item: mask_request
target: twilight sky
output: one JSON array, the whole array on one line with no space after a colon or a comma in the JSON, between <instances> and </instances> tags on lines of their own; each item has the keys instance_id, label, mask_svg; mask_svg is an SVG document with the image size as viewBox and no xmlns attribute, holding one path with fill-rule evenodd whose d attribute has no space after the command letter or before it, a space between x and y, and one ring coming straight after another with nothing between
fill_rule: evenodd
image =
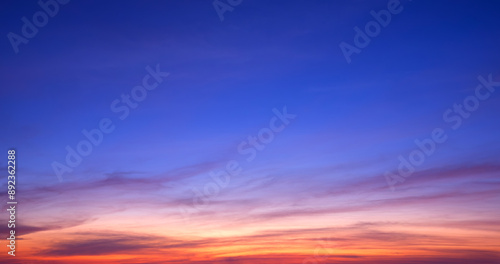
<instances>
[{"instance_id":1,"label":"twilight sky","mask_svg":"<svg viewBox=\"0 0 500 264\"><path fill-rule=\"evenodd\" d=\"M275 1L223 0L116 1L8 0L0 2L0 55L0 115L4 127L0 130L1 170L7 175L7 149L16 148L17 180L16 257L8 256L4 241L0 263L282 263L293 264L322 263L450 263L500 263L500 70L500 1L359 0ZM7 180L4 176L1 195L2 207L0 233L7 238Z\"/></svg>"}]
</instances>

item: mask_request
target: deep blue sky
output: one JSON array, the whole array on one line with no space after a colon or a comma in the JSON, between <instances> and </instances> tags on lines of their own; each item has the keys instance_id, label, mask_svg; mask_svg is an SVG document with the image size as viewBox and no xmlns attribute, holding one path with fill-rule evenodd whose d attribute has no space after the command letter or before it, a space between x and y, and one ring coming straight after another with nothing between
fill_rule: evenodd
<instances>
[{"instance_id":1,"label":"deep blue sky","mask_svg":"<svg viewBox=\"0 0 500 264\"><path fill-rule=\"evenodd\" d=\"M74 147L83 138L81 130L96 128L102 118L110 118L116 127L73 172L63 175L64 181L79 184L88 181L123 178L157 179L169 176L176 188L172 199L189 200L190 186L204 186L209 170L223 167L229 159L245 161L237 150L238 144L267 125L273 116L272 108L286 108L297 118L251 163L243 166L249 179L273 179L280 188L251 194L257 197L313 196L350 181L372 181L384 187L383 173L398 168L398 154L406 155L415 148L414 140L428 137L434 128L444 128L449 138L417 171L439 171L497 164L500 151L500 96L497 90L455 131L443 119L444 112L474 93L479 75L499 80L500 44L500 1L401 1L402 11L358 54L352 54L352 63L347 63L338 44L344 41L353 45L354 27L363 28L372 18L369 11L387 9L387 1L244 1L220 21L211 1L81 1L73 0L59 10L29 43L20 45L16 55L7 37L9 31L21 35L22 16L30 17L40 9L36 1L1 1L0 6L0 55L0 110L3 127L0 131L0 151L14 146L19 154L20 189L31 190L45 186L57 189L61 184L51 168L52 161L64 162L67 145ZM157 66L170 74L123 122L110 109L111 102L141 83L148 66ZM228 199L238 199L238 189L247 179L234 180ZM369 182L352 191L357 193L375 189ZM452 184L448 182L441 186L434 183L433 188L444 190ZM499 173L495 166L490 173Z\"/></svg>"},{"instance_id":2,"label":"deep blue sky","mask_svg":"<svg viewBox=\"0 0 500 264\"><path fill-rule=\"evenodd\" d=\"M78 143L81 129L94 127L102 117L110 117L109 103L141 81L145 66L158 64L173 75L106 139L103 147L145 145L152 136L157 143L175 142L184 139L217 137L229 145L268 118L271 108L286 105L295 112L303 112L295 133L334 133L363 135L380 128L391 127L398 136L417 137L440 124L441 113L455 102L463 100L476 85L478 75L496 72L499 59L498 2L492 1L479 3L468 1L402 1L403 11L393 16L390 24L359 54L352 55L352 64L347 64L338 45L343 40L353 45L354 26L363 27L371 18L369 11L386 8L387 1L353 2L327 1L277 1L270 3L245 1L232 12L224 13L225 20L221 23L210 1L109 2L74 1L62 7L27 45L21 44L19 53L15 55L7 38L1 42L2 58L2 114L9 129L1 131L3 147L15 146L28 155L38 171L50 171L50 159L56 160L63 155L65 145ZM41 8L33 1L4 1L1 15L2 33L20 33L22 15L29 17ZM471 121L489 131L498 127L495 99L491 99ZM478 142L497 142L493 132L474 136ZM218 149L212 149L210 154L217 157ZM484 115L491 122L480 122Z\"/></svg>"}]
</instances>

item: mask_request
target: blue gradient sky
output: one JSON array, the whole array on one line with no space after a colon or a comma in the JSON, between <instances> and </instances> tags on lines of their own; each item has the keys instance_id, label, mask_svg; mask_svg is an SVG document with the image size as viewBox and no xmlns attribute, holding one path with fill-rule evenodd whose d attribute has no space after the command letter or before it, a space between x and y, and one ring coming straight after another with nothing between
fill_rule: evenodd
<instances>
[{"instance_id":1,"label":"blue gradient sky","mask_svg":"<svg viewBox=\"0 0 500 264\"><path fill-rule=\"evenodd\" d=\"M75 1L60 7L59 13L15 54L6 36L0 43L0 111L4 126L0 131L0 149L17 148L19 201L24 204L22 225L60 234L74 242L86 240L75 236L87 228L100 236L108 229L122 234L137 223L136 216L147 215L154 219L144 233L169 224L158 236L169 235L182 242L216 235L206 230L219 230L225 238L255 235L255 243L264 246L270 242L258 239L258 234L280 229L318 237L321 229L351 227L367 221L385 230L409 230L430 225L429 217L441 228L457 220L457 233L467 238L481 237L482 233L461 233L465 229L480 229L498 217L500 118L500 96L493 92L456 131L443 118L443 113L475 92L479 75L499 80L500 44L499 1L401 1L403 12L392 16L391 23L348 63L338 45L343 41L353 44L355 26L362 28L372 18L369 11L387 9L387 1L244 1L220 20L210 1ZM383 173L397 169L399 155L406 155L416 148L413 140L427 138L435 128L443 128L449 138L394 192L389 191ZM209 171L222 169L229 160L237 160L244 170L213 198L206 209L196 211L188 223L179 220L178 205L191 205L193 187L201 189L210 181ZM102 118L110 118L116 127L73 172L64 174L60 183L52 168L53 161L64 162L67 144L74 148L84 137L80 131L96 128ZM110 109L111 102L141 83L147 67L157 65L170 75L122 121ZM238 144L267 127L275 109L285 108L297 117L250 163L238 151ZM40 8L36 1L1 1L0 26L5 37L10 31L20 35L23 16L31 17ZM339 247L349 254L391 257L379 251L351 253L375 233L370 231ZM440 243L419 238L421 246L401 246L401 254L411 256L423 248L449 256L458 254L438 250ZM232 255L247 256L248 252L224 247L228 254L196 255L190 262L214 259ZM471 250L485 250L498 257L498 242L478 244L463 242ZM54 261L64 255L62 246L55 243L46 245L53 253L46 255ZM305 243L284 253L307 255L309 244ZM453 236L438 228L436 233L456 249ZM43 241L34 230L24 238L34 244ZM42 248L28 247L27 258ZM491 228L498 236L499 224L491 224ZM382 250L388 246L380 242L377 246ZM272 241L284 241L280 235ZM106 256L117 253L110 249Z\"/></svg>"}]
</instances>

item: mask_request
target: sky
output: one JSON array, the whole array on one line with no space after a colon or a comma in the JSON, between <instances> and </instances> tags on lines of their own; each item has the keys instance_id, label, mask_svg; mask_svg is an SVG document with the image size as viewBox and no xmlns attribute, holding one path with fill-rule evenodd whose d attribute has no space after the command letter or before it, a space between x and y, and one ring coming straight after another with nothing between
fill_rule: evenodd
<instances>
[{"instance_id":1,"label":"sky","mask_svg":"<svg viewBox=\"0 0 500 264\"><path fill-rule=\"evenodd\" d=\"M0 73L0 142L2 179L0 237L7 238L15 230L15 253L8 246L9 240L4 239L0 263L225 263L348 264L500 263L500 94L500 49L500 1L365 0L263 1L236 0L130 1L5 0L0 2ZM7 150L16 151L16 228L8 228L9 212Z\"/></svg>"}]
</instances>

